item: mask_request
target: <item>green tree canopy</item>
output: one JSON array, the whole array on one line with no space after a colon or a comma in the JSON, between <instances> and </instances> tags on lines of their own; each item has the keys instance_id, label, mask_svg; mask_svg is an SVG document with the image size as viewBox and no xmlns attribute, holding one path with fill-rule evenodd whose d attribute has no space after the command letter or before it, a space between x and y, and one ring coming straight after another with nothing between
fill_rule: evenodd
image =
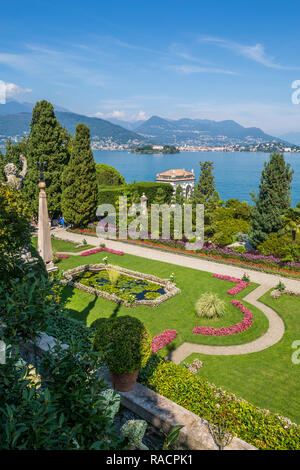
<instances>
[{"instance_id":1,"label":"green tree canopy","mask_svg":"<svg viewBox=\"0 0 300 470\"><path fill-rule=\"evenodd\" d=\"M106 164L102 164L100 163L96 165L97 182L99 186L119 186L125 184L126 184L124 177L113 167Z\"/></svg>"},{"instance_id":2,"label":"green tree canopy","mask_svg":"<svg viewBox=\"0 0 300 470\"><path fill-rule=\"evenodd\" d=\"M300 234L300 201L296 206L295 208L289 208L288 211L284 214L283 219L283 226L281 232L282 233L290 233L292 236L292 243L295 244L296 242L297 235Z\"/></svg>"},{"instance_id":3,"label":"green tree canopy","mask_svg":"<svg viewBox=\"0 0 300 470\"><path fill-rule=\"evenodd\" d=\"M253 192L252 197L255 204L252 211L251 222L251 227L249 235L250 244L255 248L266 240L270 233L279 231L283 226L282 215L290 208L290 198L293 170L290 169L290 165L285 163L284 155L276 153L272 153L269 161L265 163L262 173L257 198Z\"/></svg>"},{"instance_id":4,"label":"green tree canopy","mask_svg":"<svg viewBox=\"0 0 300 470\"><path fill-rule=\"evenodd\" d=\"M198 182L195 187L193 192L192 199L193 203L198 204L205 204L205 210L211 211L219 205L220 198L218 193L215 188L215 182L213 173L214 167L213 162L206 161L204 162L200 162L201 171Z\"/></svg>"},{"instance_id":5,"label":"green tree canopy","mask_svg":"<svg viewBox=\"0 0 300 470\"><path fill-rule=\"evenodd\" d=\"M98 194L96 171L94 159L90 144L90 132L88 127L84 124L77 124L76 129L75 138L73 139L71 157L69 162L63 174L62 212L66 221L76 227L85 225L90 222L95 220Z\"/></svg>"},{"instance_id":6,"label":"green tree canopy","mask_svg":"<svg viewBox=\"0 0 300 470\"><path fill-rule=\"evenodd\" d=\"M28 172L24 181L23 192L32 212L37 213L38 207L38 190L39 174L37 166L37 162L45 162L44 178L45 177L48 208L50 216L56 215L61 212L62 173L69 160L69 145L70 137L68 133L60 124L56 118L52 104L44 100L37 102L32 112L31 130L26 151L26 155L28 162Z\"/></svg>"}]
</instances>

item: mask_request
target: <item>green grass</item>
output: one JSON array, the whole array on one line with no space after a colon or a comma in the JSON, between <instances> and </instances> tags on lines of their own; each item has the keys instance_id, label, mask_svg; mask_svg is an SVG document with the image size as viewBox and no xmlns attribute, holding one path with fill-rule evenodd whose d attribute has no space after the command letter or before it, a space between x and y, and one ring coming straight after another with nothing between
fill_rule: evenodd
<instances>
[{"instance_id":1,"label":"green grass","mask_svg":"<svg viewBox=\"0 0 300 470\"><path fill-rule=\"evenodd\" d=\"M76 248L77 244L70 242L62 240L56 239L52 237L51 239L52 243L52 249L56 251L57 252L75 252L73 253L84 251L94 247L90 245L84 245L86 246L80 248ZM36 249L37 247L37 237L32 237L31 240L32 244Z\"/></svg>"},{"instance_id":2,"label":"green grass","mask_svg":"<svg viewBox=\"0 0 300 470\"><path fill-rule=\"evenodd\" d=\"M170 274L174 273L177 285L181 290L181 294L177 295L154 308L147 306L141 306L130 308L121 306L118 311L118 315L131 315L140 319L149 329L153 337L167 329L176 329L178 333L177 337L172 344L172 349L187 341L198 344L221 345L230 345L246 343L260 337L268 328L268 320L262 312L250 304L244 303L254 314L254 323L250 329L240 334L228 336L212 336L192 335L193 327L197 325L210 325L217 328L240 322L243 317L239 309L230 304L232 297L225 292L235 284L225 281L216 279L209 273L151 260L126 254L122 256L108 254L109 263L145 273L153 274L163 278L169 278ZM116 310L117 304L67 286L63 288L63 297L73 317L83 322L88 326L96 319L102 317L108 317ZM226 312L223 318L210 320L196 317L194 307L196 302L200 295L207 291L217 293L226 303ZM68 259L60 260L57 265L62 270L67 270L83 264L92 264L101 262L105 254L100 253L84 258L74 255ZM256 284L252 284L233 298L242 299L248 293L255 288ZM160 354L167 354L166 348Z\"/></svg>"},{"instance_id":3,"label":"green grass","mask_svg":"<svg viewBox=\"0 0 300 470\"><path fill-rule=\"evenodd\" d=\"M270 291L259 300L270 307L282 317L286 330L284 335L280 342L268 349L257 353L235 356L212 356L200 354L193 354L184 362L191 363L197 356L203 363L203 367L199 373L201 377L249 401L259 407L281 414L300 425L300 404L299 400L300 394L300 364L293 364L291 357L295 350L291 348L293 341L300 340L300 299L295 297L283 295L277 300L270 299Z\"/></svg>"}]
</instances>

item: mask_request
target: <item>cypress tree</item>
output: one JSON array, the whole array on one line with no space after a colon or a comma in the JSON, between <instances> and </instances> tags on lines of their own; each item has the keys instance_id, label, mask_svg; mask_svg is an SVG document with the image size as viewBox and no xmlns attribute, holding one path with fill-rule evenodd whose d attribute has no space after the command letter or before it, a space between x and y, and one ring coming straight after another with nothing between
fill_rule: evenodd
<instances>
[{"instance_id":1,"label":"cypress tree","mask_svg":"<svg viewBox=\"0 0 300 470\"><path fill-rule=\"evenodd\" d=\"M185 198L184 196L182 187L179 184L176 188L175 193L173 197L174 201L175 204L182 205L185 203Z\"/></svg>"},{"instance_id":2,"label":"cypress tree","mask_svg":"<svg viewBox=\"0 0 300 470\"><path fill-rule=\"evenodd\" d=\"M155 197L153 201L154 204L158 204L161 205L165 203L166 196L164 191L163 188L159 187L156 192L155 195Z\"/></svg>"},{"instance_id":3,"label":"cypress tree","mask_svg":"<svg viewBox=\"0 0 300 470\"><path fill-rule=\"evenodd\" d=\"M76 227L80 226L84 226L88 223L95 220L97 206L98 192L96 170L93 154L90 145L90 129L84 124L78 124L76 127L75 137L72 144L71 158L63 174L62 212L66 221Z\"/></svg>"},{"instance_id":4,"label":"cypress tree","mask_svg":"<svg viewBox=\"0 0 300 470\"><path fill-rule=\"evenodd\" d=\"M221 203L220 197L218 193L215 188L215 182L213 172L214 167L213 162L206 161L204 162L200 162L201 171L198 182L196 185L191 198L193 204L204 204L205 210L205 224L207 227L211 225L212 221L211 219L214 211Z\"/></svg>"},{"instance_id":5,"label":"cypress tree","mask_svg":"<svg viewBox=\"0 0 300 470\"><path fill-rule=\"evenodd\" d=\"M252 210L251 221L251 227L249 235L249 240L252 246L255 248L267 239L270 233L279 231L282 227L283 223L282 215L287 211L290 206L290 198L293 170L290 169L290 165L285 163L284 155L276 153L272 153L269 161L265 163L261 177L258 195L257 198L253 192L252 197L255 204Z\"/></svg>"},{"instance_id":6,"label":"cypress tree","mask_svg":"<svg viewBox=\"0 0 300 470\"><path fill-rule=\"evenodd\" d=\"M200 162L201 171L198 182L195 187L193 194L192 199L194 203L205 204L220 198L219 197L215 189L215 184L213 172L214 167L213 162L206 161L204 162Z\"/></svg>"},{"instance_id":7,"label":"cypress tree","mask_svg":"<svg viewBox=\"0 0 300 470\"><path fill-rule=\"evenodd\" d=\"M56 118L52 104L44 100L37 102L32 112L31 130L26 151L26 155L28 162L28 172L24 181L23 193L30 207L31 211L36 213L38 209L38 190L39 174L37 166L37 162L45 162L44 177L45 177L48 207L49 214L52 216L59 214L61 210L62 178L63 171L69 160L69 147L70 137L68 133L60 124Z\"/></svg>"}]
</instances>

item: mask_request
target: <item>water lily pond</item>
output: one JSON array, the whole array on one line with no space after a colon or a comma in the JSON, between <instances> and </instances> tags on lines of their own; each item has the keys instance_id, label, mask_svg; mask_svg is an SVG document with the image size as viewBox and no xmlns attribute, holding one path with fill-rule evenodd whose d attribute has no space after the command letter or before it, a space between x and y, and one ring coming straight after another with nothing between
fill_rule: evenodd
<instances>
[{"instance_id":1,"label":"water lily pond","mask_svg":"<svg viewBox=\"0 0 300 470\"><path fill-rule=\"evenodd\" d=\"M144 279L137 278L124 274L114 272L110 272L107 270L102 270L96 273L90 271L86 271L78 275L75 280L84 285L103 291L122 299L128 301L153 300L165 294L165 289L160 285Z\"/></svg>"}]
</instances>

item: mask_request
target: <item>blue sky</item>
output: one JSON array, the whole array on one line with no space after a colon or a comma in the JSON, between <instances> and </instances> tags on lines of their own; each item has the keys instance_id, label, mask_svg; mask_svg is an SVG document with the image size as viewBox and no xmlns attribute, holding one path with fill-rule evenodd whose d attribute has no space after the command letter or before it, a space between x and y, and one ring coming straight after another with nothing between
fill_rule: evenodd
<instances>
[{"instance_id":1,"label":"blue sky","mask_svg":"<svg viewBox=\"0 0 300 470\"><path fill-rule=\"evenodd\" d=\"M182 117L217 119L233 119L247 126L256 126L276 135L289 131L300 131L300 106L292 103L292 81L300 80L299 27L300 4L293 2L262 1L240 2L232 1L168 0L76 1L78 0L18 1L1 3L0 30L0 79L6 83L8 98L31 102L46 99L75 112L107 118L112 117L128 120L145 119L153 114L176 119Z\"/></svg>"}]
</instances>

